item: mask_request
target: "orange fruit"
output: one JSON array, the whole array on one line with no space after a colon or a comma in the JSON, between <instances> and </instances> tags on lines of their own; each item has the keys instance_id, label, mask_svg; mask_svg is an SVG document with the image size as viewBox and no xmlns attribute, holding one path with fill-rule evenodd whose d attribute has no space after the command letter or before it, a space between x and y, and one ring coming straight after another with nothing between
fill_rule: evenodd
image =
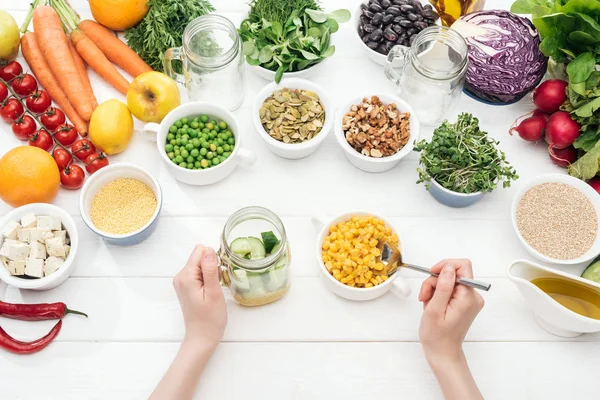
<instances>
[{"instance_id":1,"label":"orange fruit","mask_svg":"<svg viewBox=\"0 0 600 400\"><path fill-rule=\"evenodd\" d=\"M93 17L99 23L110 29L120 31L128 29L132 27L141 21L147 13L150 8L147 6L148 0L89 0L89 3Z\"/></svg>"},{"instance_id":2,"label":"orange fruit","mask_svg":"<svg viewBox=\"0 0 600 400\"><path fill-rule=\"evenodd\" d=\"M18 207L27 204L39 202L49 203L53 201L60 189L60 176L56 162L50 154L39 148L31 146L21 146L8 151L0 160L0 199L14 207Z\"/></svg>"}]
</instances>

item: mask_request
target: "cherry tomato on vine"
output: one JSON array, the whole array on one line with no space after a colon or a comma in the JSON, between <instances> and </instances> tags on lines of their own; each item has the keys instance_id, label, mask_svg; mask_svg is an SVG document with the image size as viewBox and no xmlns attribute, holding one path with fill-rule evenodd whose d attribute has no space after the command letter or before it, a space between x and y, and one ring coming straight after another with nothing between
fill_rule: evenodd
<instances>
[{"instance_id":1,"label":"cherry tomato on vine","mask_svg":"<svg viewBox=\"0 0 600 400\"><path fill-rule=\"evenodd\" d=\"M23 106L21 104L17 99L13 98L10 98L1 103L0 104L0 116L6 123L11 123L21 116L24 112Z\"/></svg>"},{"instance_id":2,"label":"cherry tomato on vine","mask_svg":"<svg viewBox=\"0 0 600 400\"><path fill-rule=\"evenodd\" d=\"M66 121L65 115L63 111L59 109L54 107L50 107L42 114L40 118L41 122L48 130L53 131L59 126L65 123Z\"/></svg>"},{"instance_id":3,"label":"cherry tomato on vine","mask_svg":"<svg viewBox=\"0 0 600 400\"><path fill-rule=\"evenodd\" d=\"M54 143L51 135L46 131L44 129L40 129L39 131L30 137L29 141L29 145L33 146L38 147L48 152Z\"/></svg>"},{"instance_id":4,"label":"cherry tomato on vine","mask_svg":"<svg viewBox=\"0 0 600 400\"><path fill-rule=\"evenodd\" d=\"M82 187L85 179L85 173L82 168L77 165L72 164L64 169L60 173L60 180L62 185L67 189L75 190Z\"/></svg>"},{"instance_id":5,"label":"cherry tomato on vine","mask_svg":"<svg viewBox=\"0 0 600 400\"><path fill-rule=\"evenodd\" d=\"M66 150L61 147L57 147L53 150L52 155L56 162L58 167L59 171L61 171L66 168L70 164L73 157L72 156L70 152Z\"/></svg>"},{"instance_id":6,"label":"cherry tomato on vine","mask_svg":"<svg viewBox=\"0 0 600 400\"><path fill-rule=\"evenodd\" d=\"M75 157L81 161L85 161L88 156L96 152L96 148L90 140L86 139L80 139L75 142L71 148L71 151Z\"/></svg>"},{"instance_id":7,"label":"cherry tomato on vine","mask_svg":"<svg viewBox=\"0 0 600 400\"><path fill-rule=\"evenodd\" d=\"M37 114L43 113L45 111L51 106L52 101L50 95L45 91L41 90L37 90L28 96L26 100L26 105L29 110L34 113Z\"/></svg>"},{"instance_id":8,"label":"cherry tomato on vine","mask_svg":"<svg viewBox=\"0 0 600 400\"><path fill-rule=\"evenodd\" d=\"M36 79L30 74L25 74L17 76L12 82L11 85L13 89L18 95L23 96L28 96L34 92L35 92L38 86Z\"/></svg>"},{"instance_id":9,"label":"cherry tomato on vine","mask_svg":"<svg viewBox=\"0 0 600 400\"><path fill-rule=\"evenodd\" d=\"M23 115L18 118L12 124L12 130L16 137L20 140L28 140L30 136L34 134L37 129L37 125L35 121L31 116L27 115Z\"/></svg>"},{"instance_id":10,"label":"cherry tomato on vine","mask_svg":"<svg viewBox=\"0 0 600 400\"><path fill-rule=\"evenodd\" d=\"M72 125L68 124L63 124L55 128L53 132L54 134L54 138L62 145L67 147L72 145L76 141L79 136L77 131Z\"/></svg>"},{"instance_id":11,"label":"cherry tomato on vine","mask_svg":"<svg viewBox=\"0 0 600 400\"><path fill-rule=\"evenodd\" d=\"M85 159L86 169L89 174L92 174L104 167L109 165L108 159L104 153L95 153L90 155Z\"/></svg>"},{"instance_id":12,"label":"cherry tomato on vine","mask_svg":"<svg viewBox=\"0 0 600 400\"><path fill-rule=\"evenodd\" d=\"M6 81L9 81L22 73L22 67L17 61L12 61L4 65L0 64L0 78Z\"/></svg>"},{"instance_id":13,"label":"cherry tomato on vine","mask_svg":"<svg viewBox=\"0 0 600 400\"><path fill-rule=\"evenodd\" d=\"M9 93L7 88L4 84L0 82L0 102L2 102L7 98Z\"/></svg>"}]
</instances>

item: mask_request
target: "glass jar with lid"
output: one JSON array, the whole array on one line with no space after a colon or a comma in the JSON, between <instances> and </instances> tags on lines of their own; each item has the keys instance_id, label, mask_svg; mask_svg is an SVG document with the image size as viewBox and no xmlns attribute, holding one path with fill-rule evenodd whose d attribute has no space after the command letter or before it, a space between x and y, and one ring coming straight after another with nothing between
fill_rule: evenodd
<instances>
[{"instance_id":1,"label":"glass jar with lid","mask_svg":"<svg viewBox=\"0 0 600 400\"><path fill-rule=\"evenodd\" d=\"M207 101L218 104L232 111L240 107L244 97L246 81L245 61L242 52L242 42L237 30L231 21L222 16L214 14L208 14L197 18L190 22L185 29L182 41L182 47L168 49L165 53L163 62L165 73L178 82L186 86L190 100L195 101ZM178 73L173 67L173 60L181 61L183 74Z\"/></svg>"},{"instance_id":2,"label":"glass jar with lid","mask_svg":"<svg viewBox=\"0 0 600 400\"><path fill-rule=\"evenodd\" d=\"M284 296L289 289L291 253L284 226L278 216L268 209L255 206L240 209L230 216L223 229L219 254L223 275L222 284L230 289L233 297L236 302L244 306L259 306L273 302Z\"/></svg>"}]
</instances>

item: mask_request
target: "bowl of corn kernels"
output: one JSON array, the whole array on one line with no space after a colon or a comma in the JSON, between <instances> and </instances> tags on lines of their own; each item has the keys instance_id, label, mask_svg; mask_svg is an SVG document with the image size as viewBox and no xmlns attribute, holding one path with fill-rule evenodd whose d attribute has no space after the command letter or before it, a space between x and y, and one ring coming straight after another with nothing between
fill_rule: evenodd
<instances>
[{"instance_id":1,"label":"bowl of corn kernels","mask_svg":"<svg viewBox=\"0 0 600 400\"><path fill-rule=\"evenodd\" d=\"M344 214L332 219L327 222L317 219L323 226L319 235L316 248L323 279L327 287L337 295L350 300L359 301L371 300L380 296L391 290L401 297L407 297L410 293L410 289L407 283L396 272L391 276L377 275L376 271L382 270L384 266L378 259L380 255L377 245L381 239L395 243L403 254L404 247L392 225L383 218L374 214L365 212L353 212Z\"/></svg>"}]
</instances>

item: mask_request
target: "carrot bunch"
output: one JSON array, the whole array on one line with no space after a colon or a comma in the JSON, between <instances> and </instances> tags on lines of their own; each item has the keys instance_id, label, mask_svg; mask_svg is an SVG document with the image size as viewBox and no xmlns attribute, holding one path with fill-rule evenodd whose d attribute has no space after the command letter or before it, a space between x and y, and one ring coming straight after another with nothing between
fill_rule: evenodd
<instances>
[{"instance_id":1,"label":"carrot bunch","mask_svg":"<svg viewBox=\"0 0 600 400\"><path fill-rule=\"evenodd\" d=\"M117 69L113 63L120 67L133 77L152 70L139 56L109 30L94 21L88 20L81 21L76 13L65 0L52 0L52 6L47 6L48 0L35 0L32 6L34 33L26 32L21 40L22 51L25 59L41 84L47 91L55 102L60 106L76 128L84 136L87 132L87 123L98 104L87 73L86 64L121 93L126 95L130 82ZM29 24L29 17L21 30L26 31Z\"/></svg>"}]
</instances>

